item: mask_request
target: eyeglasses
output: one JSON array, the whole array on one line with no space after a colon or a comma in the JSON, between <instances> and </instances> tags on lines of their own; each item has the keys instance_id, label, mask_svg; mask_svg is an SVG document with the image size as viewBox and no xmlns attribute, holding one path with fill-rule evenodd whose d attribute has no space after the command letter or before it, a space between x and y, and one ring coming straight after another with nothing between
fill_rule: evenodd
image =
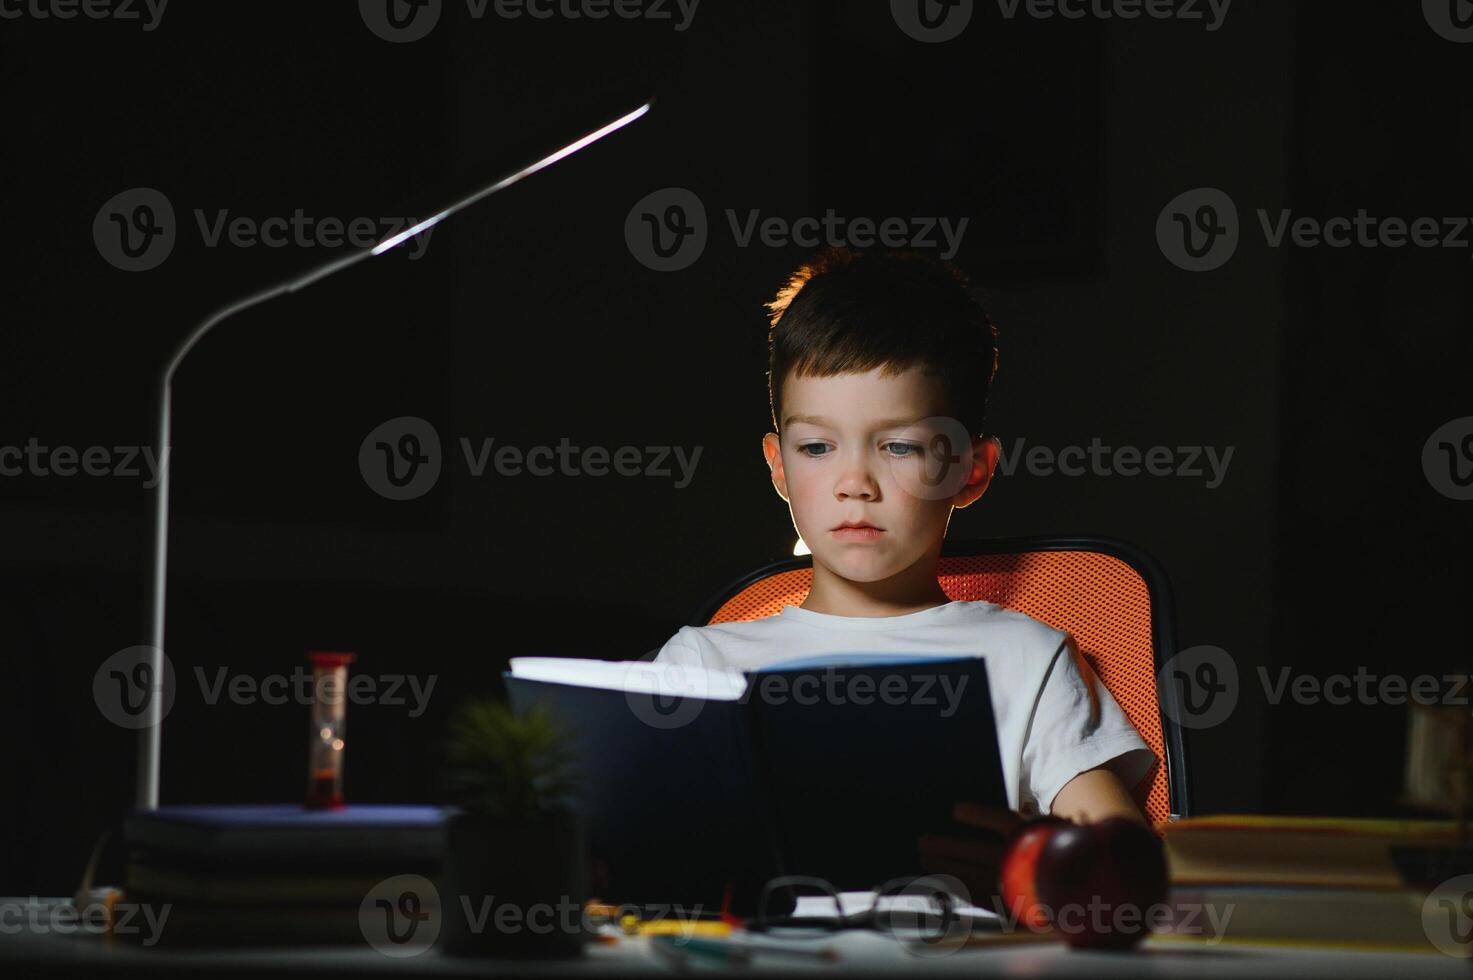
<instances>
[{"instance_id":1,"label":"eyeglasses","mask_svg":"<svg viewBox=\"0 0 1473 980\"><path fill-rule=\"evenodd\" d=\"M957 907L970 904L965 887L955 878L940 874L893 879L869 890L867 903L852 912L845 912L843 898L833 885L820 877L794 875L769 880L760 894L756 914L746 927L750 931L797 937L852 928L871 929L892 938L929 943L964 941L972 926L970 917L960 914ZM832 912L796 914L803 891L820 901L809 904L832 904ZM773 914L774 900L782 894L792 894L795 900L792 913ZM861 903L865 893L858 893Z\"/></svg>"}]
</instances>

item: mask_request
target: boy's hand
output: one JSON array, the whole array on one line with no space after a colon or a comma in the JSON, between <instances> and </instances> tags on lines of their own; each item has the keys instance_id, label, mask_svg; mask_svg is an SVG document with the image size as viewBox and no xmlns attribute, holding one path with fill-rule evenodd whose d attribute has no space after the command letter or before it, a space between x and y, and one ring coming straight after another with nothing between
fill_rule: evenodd
<instances>
[{"instance_id":1,"label":"boy's hand","mask_svg":"<svg viewBox=\"0 0 1473 980\"><path fill-rule=\"evenodd\" d=\"M961 802L954 807L953 816L958 825L958 833L949 835L923 835L917 842L923 871L956 877L968 890L971 904L987 907L1000 890L998 882L1002 855L1010 834L1026 821L1019 814L1003 807Z\"/></svg>"}]
</instances>

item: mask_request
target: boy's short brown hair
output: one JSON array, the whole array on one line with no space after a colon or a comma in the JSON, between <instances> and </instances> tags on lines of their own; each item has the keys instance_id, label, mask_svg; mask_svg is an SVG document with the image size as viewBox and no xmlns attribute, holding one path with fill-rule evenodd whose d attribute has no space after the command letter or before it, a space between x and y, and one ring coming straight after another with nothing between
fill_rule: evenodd
<instances>
[{"instance_id":1,"label":"boy's short brown hair","mask_svg":"<svg viewBox=\"0 0 1473 980\"><path fill-rule=\"evenodd\" d=\"M950 264L910 250L860 250L834 247L824 249L797 268L767 307L770 313L769 348L769 397L774 429L781 436L782 384L790 374L824 377L851 372L865 372L884 365L891 374L919 366L936 375L946 393L947 413L960 421L973 436L982 434L988 394L998 361L997 329L963 274Z\"/></svg>"}]
</instances>

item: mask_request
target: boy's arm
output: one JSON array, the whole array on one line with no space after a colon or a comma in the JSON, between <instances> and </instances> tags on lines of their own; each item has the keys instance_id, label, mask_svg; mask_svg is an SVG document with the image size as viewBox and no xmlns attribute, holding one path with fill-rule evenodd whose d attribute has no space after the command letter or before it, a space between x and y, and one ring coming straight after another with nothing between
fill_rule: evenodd
<instances>
[{"instance_id":1,"label":"boy's arm","mask_svg":"<svg viewBox=\"0 0 1473 980\"><path fill-rule=\"evenodd\" d=\"M918 843L924 870L957 876L978 898L995 894L1000 863L1007 836L1025 821L1020 815L1006 808L972 803L958 803L954 811L954 819L969 832L968 836L952 835L934 835L923 837ZM1079 824L1095 823L1112 817L1125 817L1145 826L1143 814L1119 778L1106 764L1077 774L1055 795L1050 813Z\"/></svg>"},{"instance_id":2,"label":"boy's arm","mask_svg":"<svg viewBox=\"0 0 1473 980\"><path fill-rule=\"evenodd\" d=\"M1143 814L1119 778L1106 764L1077 774L1058 791L1050 809L1051 813L1077 823L1094 823L1112 817L1125 817L1143 825L1145 821Z\"/></svg>"}]
</instances>

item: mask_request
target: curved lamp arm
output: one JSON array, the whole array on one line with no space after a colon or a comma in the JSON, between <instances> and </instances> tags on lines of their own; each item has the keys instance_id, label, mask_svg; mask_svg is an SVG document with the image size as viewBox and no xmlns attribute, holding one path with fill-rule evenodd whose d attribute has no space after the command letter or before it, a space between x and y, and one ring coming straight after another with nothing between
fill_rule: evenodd
<instances>
[{"instance_id":1,"label":"curved lamp arm","mask_svg":"<svg viewBox=\"0 0 1473 980\"><path fill-rule=\"evenodd\" d=\"M649 111L653 102L648 102L532 163L454 203L434 215L369 247L326 263L301 276L240 299L209 315L185 337L170 357L161 375L156 433L160 468L155 497L154 536L149 599L150 632L149 683L139 741L135 805L138 810L152 810L158 807L161 751L163 652L165 625L165 594L167 561L173 376L183 360L208 331L233 316L282 295L296 292L370 257L386 253L466 207L507 188L635 121Z\"/></svg>"}]
</instances>

